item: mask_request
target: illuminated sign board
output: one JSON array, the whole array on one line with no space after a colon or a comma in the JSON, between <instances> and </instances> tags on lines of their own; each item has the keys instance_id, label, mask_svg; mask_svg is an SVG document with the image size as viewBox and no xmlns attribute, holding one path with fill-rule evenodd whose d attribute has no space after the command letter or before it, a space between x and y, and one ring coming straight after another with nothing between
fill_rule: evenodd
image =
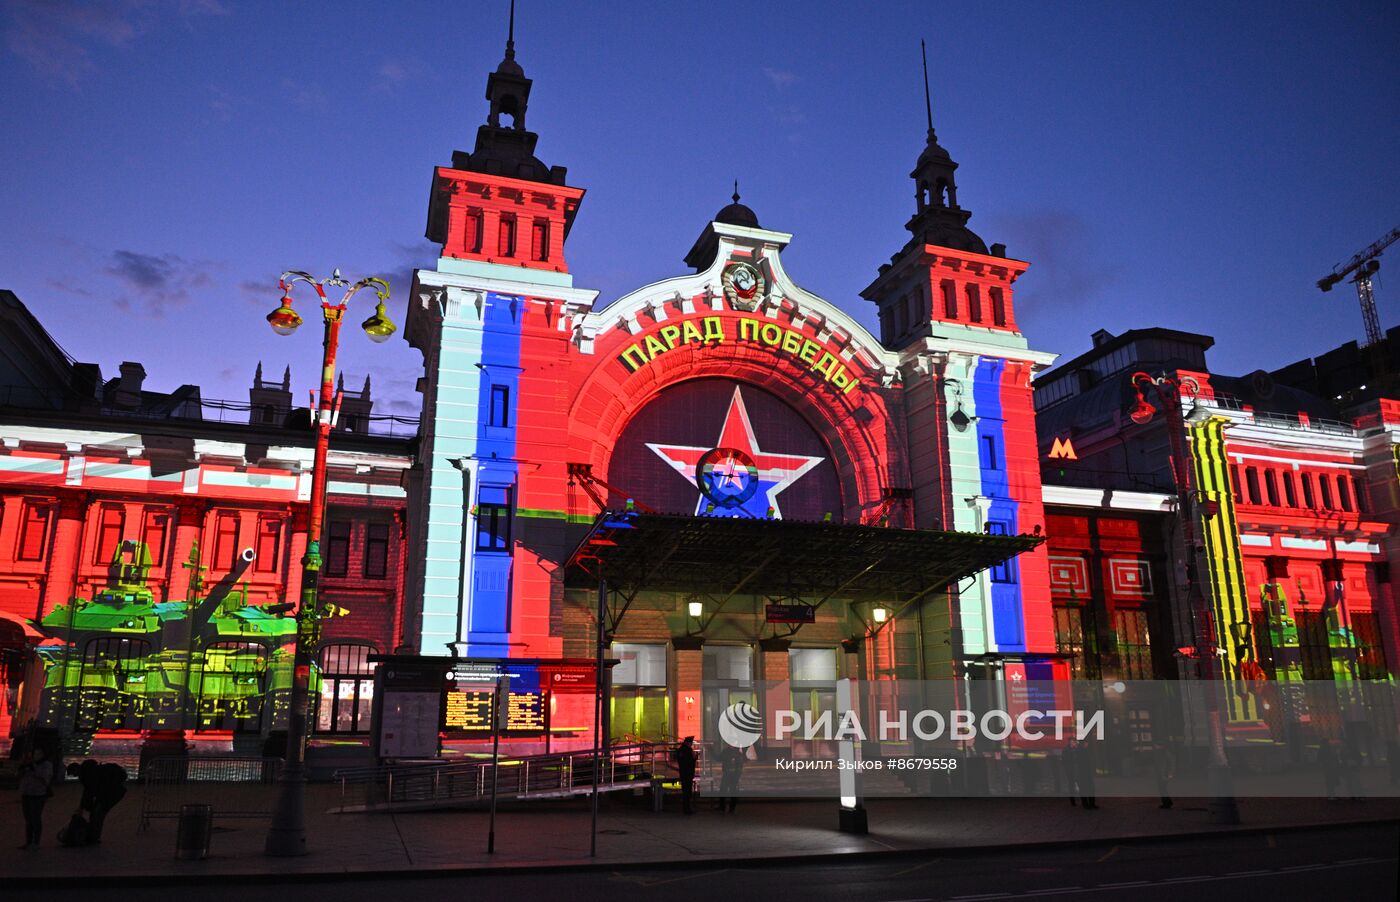
<instances>
[{"instance_id":1,"label":"illuminated sign board","mask_svg":"<svg viewBox=\"0 0 1400 902\"><path fill-rule=\"evenodd\" d=\"M766 623L794 623L809 624L815 622L816 608L812 606L803 604L770 604L765 607Z\"/></svg>"},{"instance_id":2,"label":"illuminated sign board","mask_svg":"<svg viewBox=\"0 0 1400 902\"><path fill-rule=\"evenodd\" d=\"M848 370L839 353L799 332L765 319L745 317L727 319L718 315L693 318L662 326L622 350L617 359L629 373L635 372L664 354L685 346L710 347L734 342L768 348L819 374L841 394L849 393L860 381Z\"/></svg>"},{"instance_id":3,"label":"illuminated sign board","mask_svg":"<svg viewBox=\"0 0 1400 902\"><path fill-rule=\"evenodd\" d=\"M1078 460L1077 455L1072 444L1072 439L1068 438L1063 439L1056 437L1053 441L1051 449L1048 455L1050 459Z\"/></svg>"},{"instance_id":4,"label":"illuminated sign board","mask_svg":"<svg viewBox=\"0 0 1400 902\"><path fill-rule=\"evenodd\" d=\"M552 698L555 693L593 693L596 683L591 668L574 665L556 665L504 662L500 666L508 680L502 703L504 707L504 734L520 736L536 736L549 732ZM445 732L468 737L492 735L496 714L495 705L497 678L502 671L493 663L462 662L456 665L449 680L443 707L442 728Z\"/></svg>"}]
</instances>

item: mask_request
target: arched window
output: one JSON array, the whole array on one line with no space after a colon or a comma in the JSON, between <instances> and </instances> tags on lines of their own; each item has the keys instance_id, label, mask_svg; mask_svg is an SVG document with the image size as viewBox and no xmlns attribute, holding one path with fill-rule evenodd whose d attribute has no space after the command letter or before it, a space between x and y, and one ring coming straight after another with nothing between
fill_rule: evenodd
<instances>
[{"instance_id":1,"label":"arched window","mask_svg":"<svg viewBox=\"0 0 1400 902\"><path fill-rule=\"evenodd\" d=\"M225 641L212 644L205 649L202 673L198 685L196 730L225 730L243 732L258 732L261 728L261 719L267 687L268 653L264 646L256 642Z\"/></svg>"},{"instance_id":2,"label":"arched window","mask_svg":"<svg viewBox=\"0 0 1400 902\"><path fill-rule=\"evenodd\" d=\"M339 643L326 646L320 652L321 685L316 714L316 730L320 732L341 733L367 732L370 727L373 698L375 665L368 662L367 657L375 652L374 646L364 643Z\"/></svg>"}]
</instances>

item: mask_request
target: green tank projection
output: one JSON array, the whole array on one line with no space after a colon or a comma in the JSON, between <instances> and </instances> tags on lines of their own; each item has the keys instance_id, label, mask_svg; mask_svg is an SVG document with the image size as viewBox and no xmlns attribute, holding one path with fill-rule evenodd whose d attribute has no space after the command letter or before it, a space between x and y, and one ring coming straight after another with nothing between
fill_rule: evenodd
<instances>
[{"instance_id":1,"label":"green tank projection","mask_svg":"<svg viewBox=\"0 0 1400 902\"><path fill-rule=\"evenodd\" d=\"M1276 680L1284 681L1304 680L1303 653L1298 621L1292 616L1291 604L1281 584L1274 583L1261 586L1261 606L1266 615L1270 634L1268 638L1271 647ZM1331 678L1338 681L1355 680L1352 670L1356 655L1357 640L1352 631L1342 623L1337 604L1324 604L1317 613L1326 632L1327 657L1331 671Z\"/></svg>"},{"instance_id":2,"label":"green tank projection","mask_svg":"<svg viewBox=\"0 0 1400 902\"><path fill-rule=\"evenodd\" d=\"M250 734L285 727L292 682L293 647L298 626L289 604L250 605L245 586L225 580L206 588L197 543L183 566L191 571L190 589L186 600L157 602L147 582L152 559L144 542L122 541L113 553L109 581L91 599L75 598L57 606L33 625L45 636L63 643L38 647L47 672L39 712L40 725L57 728L63 735L85 735L114 730L229 730ZM320 693L319 673L313 668L311 690L313 700ZM324 615L344 614L343 610L328 605Z\"/></svg>"}]
</instances>

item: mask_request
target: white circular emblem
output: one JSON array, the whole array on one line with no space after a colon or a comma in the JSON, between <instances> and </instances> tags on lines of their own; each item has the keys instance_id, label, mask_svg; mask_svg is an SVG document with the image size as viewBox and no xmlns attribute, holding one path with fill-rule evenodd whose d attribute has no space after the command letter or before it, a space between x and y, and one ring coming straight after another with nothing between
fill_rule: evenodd
<instances>
[{"instance_id":1,"label":"white circular emblem","mask_svg":"<svg viewBox=\"0 0 1400 902\"><path fill-rule=\"evenodd\" d=\"M761 737L763 729L763 721L760 713L751 703L740 701L732 704L721 713L718 719L718 731L722 740L734 748L744 749L756 743Z\"/></svg>"}]
</instances>

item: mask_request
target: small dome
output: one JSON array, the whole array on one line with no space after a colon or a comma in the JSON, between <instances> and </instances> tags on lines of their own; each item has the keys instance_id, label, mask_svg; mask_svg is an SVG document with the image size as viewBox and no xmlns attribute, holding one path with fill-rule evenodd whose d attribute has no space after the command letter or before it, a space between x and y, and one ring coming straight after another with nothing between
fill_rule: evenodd
<instances>
[{"instance_id":1,"label":"small dome","mask_svg":"<svg viewBox=\"0 0 1400 902\"><path fill-rule=\"evenodd\" d=\"M727 224L755 228L760 227L755 213L747 206L740 203L737 178L734 183L734 190L731 203L719 211L715 216L714 221Z\"/></svg>"},{"instance_id":2,"label":"small dome","mask_svg":"<svg viewBox=\"0 0 1400 902\"><path fill-rule=\"evenodd\" d=\"M727 224L756 228L760 227L755 213L747 206L737 201L726 206L718 212L714 218L715 221Z\"/></svg>"},{"instance_id":3,"label":"small dome","mask_svg":"<svg viewBox=\"0 0 1400 902\"><path fill-rule=\"evenodd\" d=\"M504 74L519 77L524 77L523 68L511 57L506 57L498 66L496 72L499 74Z\"/></svg>"}]
</instances>

